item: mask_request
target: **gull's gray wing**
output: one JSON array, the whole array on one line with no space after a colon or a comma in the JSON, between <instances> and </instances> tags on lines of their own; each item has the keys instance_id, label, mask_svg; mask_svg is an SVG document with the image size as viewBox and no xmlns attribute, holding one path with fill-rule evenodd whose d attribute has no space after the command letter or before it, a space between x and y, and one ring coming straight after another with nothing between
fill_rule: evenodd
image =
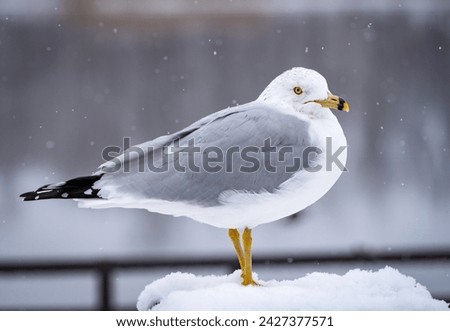
<instances>
[{"instance_id":1,"label":"gull's gray wing","mask_svg":"<svg viewBox=\"0 0 450 331\"><path fill-rule=\"evenodd\" d=\"M142 151L135 149L133 157L124 156L121 170L114 172L106 172L96 184L102 196L102 189L106 192L115 192L123 196L186 202L212 206L220 204L220 194L228 190L251 192L273 192L297 171L306 171L300 169L311 165L315 155L308 130L309 123L289 114L284 114L258 103L252 103L239 107L231 108L214 114L171 136L166 136L162 144L146 143L150 149ZM311 152L309 160L302 159L302 154L305 150ZM114 198L115 194L111 194L105 198Z\"/></svg>"}]
</instances>

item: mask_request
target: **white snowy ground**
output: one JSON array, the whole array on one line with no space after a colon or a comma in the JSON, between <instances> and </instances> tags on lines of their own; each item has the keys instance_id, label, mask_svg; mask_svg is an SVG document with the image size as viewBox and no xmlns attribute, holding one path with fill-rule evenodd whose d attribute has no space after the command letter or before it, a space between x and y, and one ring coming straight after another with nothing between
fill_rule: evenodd
<instances>
[{"instance_id":1,"label":"white snowy ground","mask_svg":"<svg viewBox=\"0 0 450 331\"><path fill-rule=\"evenodd\" d=\"M244 287L240 285L240 271L235 271L232 275L220 276L198 276L186 273L173 273L148 285L140 295L137 304L138 310L241 310L278 310L282 311L301 310L448 310L448 304L443 301L433 299L425 287L417 283L415 279L404 275L389 266L375 272L356 269L348 272L343 276L325 273L312 273L296 280L278 281L258 281L261 286L252 286ZM257 280L257 275L253 276Z\"/></svg>"}]
</instances>

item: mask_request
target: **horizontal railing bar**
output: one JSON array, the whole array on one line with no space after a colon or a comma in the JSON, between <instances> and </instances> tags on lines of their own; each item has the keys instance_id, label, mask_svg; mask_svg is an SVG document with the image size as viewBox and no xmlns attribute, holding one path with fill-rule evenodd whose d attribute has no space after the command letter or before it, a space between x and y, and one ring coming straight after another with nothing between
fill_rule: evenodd
<instances>
[{"instance_id":1,"label":"horizontal railing bar","mask_svg":"<svg viewBox=\"0 0 450 331\"><path fill-rule=\"evenodd\" d=\"M36 260L30 261L0 261L0 272L6 273L11 272L78 271L91 271L96 272L104 270L123 269L160 268L177 266L184 267L220 266L231 267L238 266L233 256L225 257L191 258L139 258L87 260L50 260L40 261ZM386 261L409 262L419 261L424 262L433 262L437 261L446 262L450 262L450 250L444 251L418 251L414 252L410 251L398 252L377 252L361 251L350 253L295 255L286 254L285 256L254 256L253 261L253 265L282 264L320 263L349 262L378 262Z\"/></svg>"}]
</instances>

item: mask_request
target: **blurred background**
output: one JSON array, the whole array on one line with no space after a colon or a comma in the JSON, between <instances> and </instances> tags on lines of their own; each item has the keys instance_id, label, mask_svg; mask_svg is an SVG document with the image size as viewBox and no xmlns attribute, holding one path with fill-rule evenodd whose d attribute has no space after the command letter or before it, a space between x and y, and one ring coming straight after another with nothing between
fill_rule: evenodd
<instances>
[{"instance_id":1,"label":"blurred background","mask_svg":"<svg viewBox=\"0 0 450 331\"><path fill-rule=\"evenodd\" d=\"M450 1L440 1L325 1L274 0L270 1L142 0L44 0L32 2L24 0L1 0L0 5L0 229L0 309L99 309L98 293L108 292L109 309L132 309L144 285L171 272L180 270L203 274L223 274L231 271L228 266L208 265L208 261L220 259L234 263L234 252L225 231L182 218L177 219L140 210L111 209L95 210L78 209L73 201L22 202L18 194L45 184L91 173L102 162L101 151L107 145L121 146L123 137L130 137L134 145L183 128L201 117L224 108L254 100L275 76L296 65L312 68L326 76L331 91L345 98L351 105L350 113L336 113L349 142L347 171L324 198L300 214L254 229L254 258L272 257L294 262L294 256L394 254L398 252L450 252L450 19ZM293 279L314 271L344 273L353 268L377 269L388 264L413 277L428 288L435 297L450 298L450 261L444 257L437 260L406 261L347 261L328 263L313 260L302 265L261 263L254 267L261 279ZM62 263L87 263L93 266L120 261L170 261L176 259L197 262L183 268L168 264L155 269L108 269L108 274L87 267L59 272L44 271L35 266L32 272L8 269L1 266Z\"/></svg>"}]
</instances>

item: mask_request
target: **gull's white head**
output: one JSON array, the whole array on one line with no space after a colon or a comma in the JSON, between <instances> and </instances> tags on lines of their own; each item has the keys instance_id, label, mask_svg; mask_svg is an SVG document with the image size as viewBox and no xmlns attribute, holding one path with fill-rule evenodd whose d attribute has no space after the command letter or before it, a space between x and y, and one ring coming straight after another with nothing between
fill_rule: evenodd
<instances>
[{"instance_id":1,"label":"gull's white head","mask_svg":"<svg viewBox=\"0 0 450 331\"><path fill-rule=\"evenodd\" d=\"M318 111L322 108L329 108L348 111L349 107L348 103L341 98L330 93L328 87L326 80L322 75L315 71L310 69L299 67L295 67L283 73L277 77L267 86L258 99L263 101L280 104L285 104L293 108L295 111L309 113Z\"/></svg>"}]
</instances>

